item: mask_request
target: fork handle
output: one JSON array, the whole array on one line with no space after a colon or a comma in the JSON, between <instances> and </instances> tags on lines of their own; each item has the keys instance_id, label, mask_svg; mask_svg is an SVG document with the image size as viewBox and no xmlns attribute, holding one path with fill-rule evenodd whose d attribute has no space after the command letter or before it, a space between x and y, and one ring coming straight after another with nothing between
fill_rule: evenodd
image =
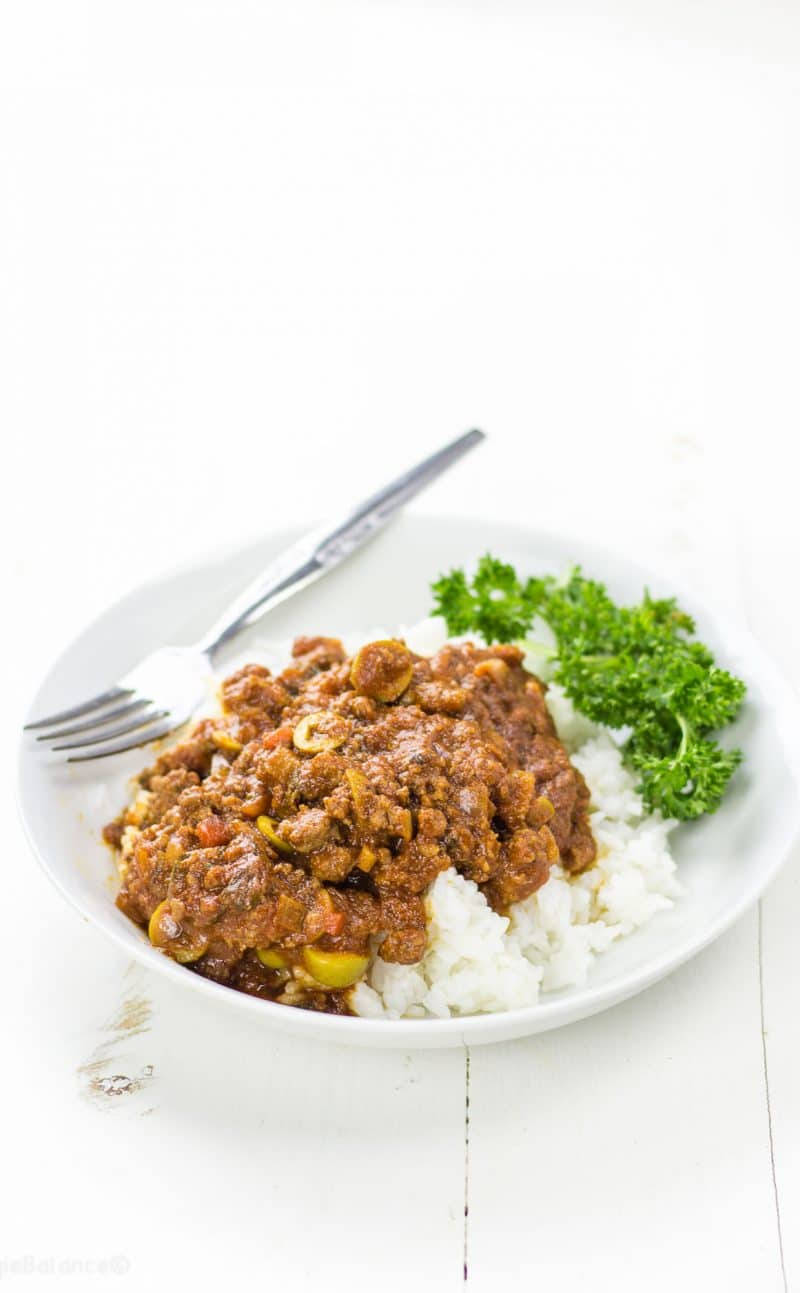
<instances>
[{"instance_id":1,"label":"fork handle","mask_svg":"<svg viewBox=\"0 0 800 1293\"><path fill-rule=\"evenodd\" d=\"M197 645L213 659L222 646L269 610L338 565L383 528L401 507L485 438L480 430L471 430L420 462L358 505L332 526L323 526L307 535L281 553L253 583L237 598Z\"/></svg>"},{"instance_id":2,"label":"fork handle","mask_svg":"<svg viewBox=\"0 0 800 1293\"><path fill-rule=\"evenodd\" d=\"M252 584L231 605L215 623L198 645L212 660L222 646L230 641L264 613L313 581L321 572L313 554L297 552L293 560L289 560L291 554L295 554L294 547L287 550Z\"/></svg>"}]
</instances>

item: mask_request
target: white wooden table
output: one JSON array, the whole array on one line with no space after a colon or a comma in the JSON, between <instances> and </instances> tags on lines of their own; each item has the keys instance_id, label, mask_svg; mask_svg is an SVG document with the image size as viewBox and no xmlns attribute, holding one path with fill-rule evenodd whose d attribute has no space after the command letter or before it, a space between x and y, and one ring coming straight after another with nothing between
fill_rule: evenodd
<instances>
[{"instance_id":1,"label":"white wooden table","mask_svg":"<svg viewBox=\"0 0 800 1293\"><path fill-rule=\"evenodd\" d=\"M797 420L799 11L757 4L660 2L648 9L612 0L602 20L576 4L393 4L148 0L135 5L10 3L0 19L0 154L5 558L8 743L0 785L13 779L13 736L27 697L58 648L121 590L203 549L325 512L474 422L491 432L490 444L428 498L427 506L573 529L667 566L748 624L799 683ZM757 909L696 960L638 998L585 1023L514 1044L439 1053L374 1053L304 1044L223 1015L133 966L66 908L35 867L5 788L1 1284L121 1289L274 1287L474 1290L775 1291L800 1288L800 855L792 859ZM239 455L251 486L246 510L235 498Z\"/></svg>"}]
</instances>

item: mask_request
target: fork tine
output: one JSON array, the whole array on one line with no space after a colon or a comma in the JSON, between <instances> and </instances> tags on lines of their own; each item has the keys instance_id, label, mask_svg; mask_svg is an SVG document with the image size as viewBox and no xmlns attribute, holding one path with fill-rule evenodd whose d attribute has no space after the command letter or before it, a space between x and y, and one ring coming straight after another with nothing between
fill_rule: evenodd
<instances>
[{"instance_id":1,"label":"fork tine","mask_svg":"<svg viewBox=\"0 0 800 1293\"><path fill-rule=\"evenodd\" d=\"M92 717L81 722L58 726L55 730L42 732L35 737L36 741L43 741L54 740L93 729L114 719L122 718L152 703L149 699L141 697L122 705L116 706L103 712L96 717Z\"/></svg>"},{"instance_id":2,"label":"fork tine","mask_svg":"<svg viewBox=\"0 0 800 1293\"><path fill-rule=\"evenodd\" d=\"M81 717L114 701L132 694L131 690L116 686L86 701L80 705L58 712L40 720L26 724L24 730L35 730L45 727L49 727Z\"/></svg>"},{"instance_id":3,"label":"fork tine","mask_svg":"<svg viewBox=\"0 0 800 1293\"><path fill-rule=\"evenodd\" d=\"M111 740L147 727L158 720L167 717L167 711L163 710L149 712L145 711L139 711L135 717L106 730L96 730L91 734L82 736L77 739L51 746L52 751L71 750L95 745L99 742Z\"/></svg>"},{"instance_id":4,"label":"fork tine","mask_svg":"<svg viewBox=\"0 0 800 1293\"><path fill-rule=\"evenodd\" d=\"M72 754L67 757L67 763L82 762L102 758L137 748L157 740L171 732L177 725L173 719L168 718L153 730L141 734L137 733L134 739L130 737L124 737L115 742L106 742L85 753Z\"/></svg>"}]
</instances>

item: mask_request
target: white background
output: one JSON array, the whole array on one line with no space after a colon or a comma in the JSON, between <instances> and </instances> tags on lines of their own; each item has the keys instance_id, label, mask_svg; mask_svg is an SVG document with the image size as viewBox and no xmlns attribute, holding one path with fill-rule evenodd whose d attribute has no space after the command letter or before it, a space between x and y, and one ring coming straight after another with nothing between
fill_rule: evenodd
<instances>
[{"instance_id":1,"label":"white background","mask_svg":"<svg viewBox=\"0 0 800 1293\"><path fill-rule=\"evenodd\" d=\"M798 684L798 397L800 5L752 0L593 4L209 0L7 1L0 14L0 327L7 742L2 784L26 699L59 647L123 589L198 552L329 512L471 424L486 428L491 442L426 499L425 507L569 528L666 565L752 628ZM697 960L639 998L574 1028L471 1053L469 1165L465 1163L465 1053L355 1053L261 1034L132 968L50 892L23 843L10 798L3 810L4 1026L0 1283L118 1289L239 1287L458 1289L467 1239L469 1288L780 1291L800 1288L799 856L753 912ZM130 1096L100 1097L98 1079L146 1072Z\"/></svg>"}]
</instances>

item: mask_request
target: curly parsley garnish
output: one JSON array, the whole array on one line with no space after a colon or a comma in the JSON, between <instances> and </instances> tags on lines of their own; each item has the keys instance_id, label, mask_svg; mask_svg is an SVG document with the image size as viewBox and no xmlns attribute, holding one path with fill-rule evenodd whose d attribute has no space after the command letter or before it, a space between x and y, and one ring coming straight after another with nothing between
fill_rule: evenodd
<instances>
[{"instance_id":1,"label":"curly parsley garnish","mask_svg":"<svg viewBox=\"0 0 800 1293\"><path fill-rule=\"evenodd\" d=\"M472 581L458 568L433 583L434 613L443 617L451 634L477 633L488 643L524 640L538 617L548 624L556 640L553 676L579 711L596 722L628 732L622 748L625 761L640 774L638 788L648 809L686 821L716 810L742 757L741 750L725 750L710 734L734 720L746 691L744 682L717 666L709 649L694 638L694 621L671 599L652 599L647 592L638 606L617 606L601 583L585 578L578 567L563 581L549 576L521 580L513 567L487 555L481 558Z\"/></svg>"}]
</instances>

